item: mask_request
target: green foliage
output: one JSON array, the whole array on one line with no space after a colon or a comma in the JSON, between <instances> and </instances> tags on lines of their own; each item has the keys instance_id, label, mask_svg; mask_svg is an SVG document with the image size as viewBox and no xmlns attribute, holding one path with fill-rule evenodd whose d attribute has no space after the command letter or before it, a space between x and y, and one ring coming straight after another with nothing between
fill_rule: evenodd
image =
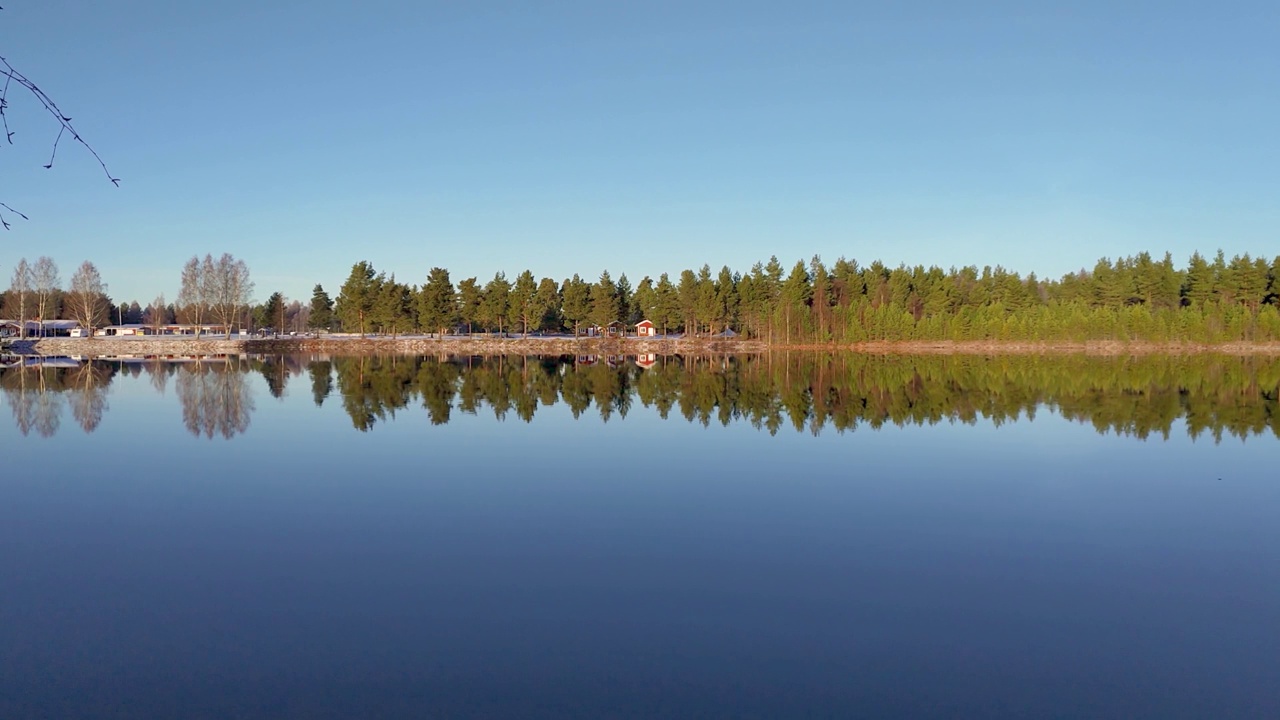
<instances>
[{"instance_id":1,"label":"green foliage","mask_svg":"<svg viewBox=\"0 0 1280 720\"><path fill-rule=\"evenodd\" d=\"M334 304L327 293L320 284L316 284L313 290L313 294L310 304L310 313L307 324L310 329L330 331L335 320Z\"/></svg>"},{"instance_id":2,"label":"green foliage","mask_svg":"<svg viewBox=\"0 0 1280 720\"><path fill-rule=\"evenodd\" d=\"M590 286L575 273L571 279L565 281L562 290L562 312L566 322L572 327L575 338L579 335L579 328L581 323L586 320L591 311L590 296Z\"/></svg>"},{"instance_id":3,"label":"green foliage","mask_svg":"<svg viewBox=\"0 0 1280 720\"><path fill-rule=\"evenodd\" d=\"M474 332L474 327L482 322L481 318L482 314L481 309L483 298L483 291L474 276L463 280L458 284L457 299L459 320L467 325L468 333Z\"/></svg>"},{"instance_id":4,"label":"green foliage","mask_svg":"<svg viewBox=\"0 0 1280 720\"><path fill-rule=\"evenodd\" d=\"M459 313L457 298L447 270L439 267L433 267L430 271L427 279L418 296L418 318L420 326L443 336L458 321Z\"/></svg>"},{"instance_id":5,"label":"green foliage","mask_svg":"<svg viewBox=\"0 0 1280 720\"><path fill-rule=\"evenodd\" d=\"M525 270L517 277L511 296L511 304L515 315L520 321L522 325L522 334L527 337L531 325L536 328L544 313L544 309L540 304L540 297L538 293L538 285L531 271Z\"/></svg>"},{"instance_id":6,"label":"green foliage","mask_svg":"<svg viewBox=\"0 0 1280 720\"><path fill-rule=\"evenodd\" d=\"M376 305L378 285L373 265L366 261L360 261L353 266L349 276L343 285L335 305L336 314L346 332L356 331L363 337L366 331L366 324Z\"/></svg>"},{"instance_id":7,"label":"green foliage","mask_svg":"<svg viewBox=\"0 0 1280 720\"><path fill-rule=\"evenodd\" d=\"M284 329L284 319L285 303L283 294L279 292L273 292L260 307L261 311L261 317L255 319L259 327L272 327L277 334Z\"/></svg>"},{"instance_id":8,"label":"green foliage","mask_svg":"<svg viewBox=\"0 0 1280 720\"><path fill-rule=\"evenodd\" d=\"M512 307L511 302L511 285L503 272L498 272L490 282L485 285L480 304L480 321L485 325L501 333L506 331Z\"/></svg>"},{"instance_id":9,"label":"green foliage","mask_svg":"<svg viewBox=\"0 0 1280 720\"><path fill-rule=\"evenodd\" d=\"M599 281L590 287L590 320L595 324L603 328L616 321L620 320L622 316L622 304L617 288L607 270L602 272Z\"/></svg>"},{"instance_id":10,"label":"green foliage","mask_svg":"<svg viewBox=\"0 0 1280 720\"><path fill-rule=\"evenodd\" d=\"M713 275L710 265L680 271L676 282L665 272L656 282L646 277L633 289L623 274L615 284L607 269L593 285L576 276L557 287L549 278L536 283L530 270L521 273L513 287L501 272L481 291L473 279L458 286L458 320L499 331L518 321L521 331L571 329L577 337L584 321L604 325L620 320L630 326L647 317L664 333L681 332L694 336L729 330L774 344L888 341L1126 342L1215 343L1234 341L1280 341L1266 308L1280 306L1280 256L1270 262L1244 254L1229 258L1219 250L1211 261L1193 253L1185 269L1177 268L1170 254L1100 259L1092 266L1051 281L998 267L887 266L876 260L865 266L842 257L829 267L818 257L796 262L787 273L775 256L741 276L726 266ZM339 296L339 315L348 330L364 332L371 322L362 299L370 292L383 302L373 307L376 327L387 329L421 323L422 298L402 309L403 285L387 290L388 279L374 276L368 263L359 263ZM313 306L313 322L322 322L325 314Z\"/></svg>"}]
</instances>

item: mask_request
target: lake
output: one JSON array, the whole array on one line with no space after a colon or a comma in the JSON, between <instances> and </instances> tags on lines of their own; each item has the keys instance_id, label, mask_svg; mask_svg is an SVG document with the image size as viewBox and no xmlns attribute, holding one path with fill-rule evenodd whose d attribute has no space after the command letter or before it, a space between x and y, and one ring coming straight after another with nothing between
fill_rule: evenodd
<instances>
[{"instance_id":1,"label":"lake","mask_svg":"<svg viewBox=\"0 0 1280 720\"><path fill-rule=\"evenodd\" d=\"M887 356L792 354L764 356L491 358L268 356L167 360L2 359L0 368L0 717L6 718L655 718L692 717L1275 718L1280 707L1280 360L1265 357Z\"/></svg>"}]
</instances>

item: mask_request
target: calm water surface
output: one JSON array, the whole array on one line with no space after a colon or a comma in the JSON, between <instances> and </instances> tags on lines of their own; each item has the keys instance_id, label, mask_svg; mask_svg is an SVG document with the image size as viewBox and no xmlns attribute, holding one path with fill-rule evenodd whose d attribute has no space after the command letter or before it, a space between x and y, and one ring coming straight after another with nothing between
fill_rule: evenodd
<instances>
[{"instance_id":1,"label":"calm water surface","mask_svg":"<svg viewBox=\"0 0 1280 720\"><path fill-rule=\"evenodd\" d=\"M1280 361L1230 358L887 358L800 356L769 359L557 358L231 358L200 362L68 361L33 367L9 358L0 372L0 718L847 717L1280 718Z\"/></svg>"}]
</instances>

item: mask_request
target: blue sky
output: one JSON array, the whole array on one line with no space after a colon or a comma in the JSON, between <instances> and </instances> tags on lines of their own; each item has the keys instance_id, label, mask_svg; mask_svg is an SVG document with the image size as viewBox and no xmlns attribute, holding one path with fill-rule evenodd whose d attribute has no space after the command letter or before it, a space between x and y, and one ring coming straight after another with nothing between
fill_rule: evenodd
<instances>
[{"instance_id":1,"label":"blue sky","mask_svg":"<svg viewBox=\"0 0 1280 720\"><path fill-rule=\"evenodd\" d=\"M229 252L249 262L261 299L275 289L304 300L318 281L334 294L356 260L419 284L436 264L461 277L532 269L536 275L597 277L603 268L633 279L708 263L743 270L775 253L787 264L813 256L943 265L991 264L1055 277L1106 256L1170 250L1181 265L1193 250L1280 254L1280 48L1276 3L1095 2L1051 3L623 3L247 2L9 0L0 14L0 53L56 98L123 183L114 189L88 154L65 142L53 171L43 170L56 129L22 94L9 93L15 146L3 148L0 199L31 216L0 237L0 279L6 287L14 261L47 254L59 261L65 280L84 258L96 262L116 300L174 298L182 262L194 254Z\"/></svg>"}]
</instances>

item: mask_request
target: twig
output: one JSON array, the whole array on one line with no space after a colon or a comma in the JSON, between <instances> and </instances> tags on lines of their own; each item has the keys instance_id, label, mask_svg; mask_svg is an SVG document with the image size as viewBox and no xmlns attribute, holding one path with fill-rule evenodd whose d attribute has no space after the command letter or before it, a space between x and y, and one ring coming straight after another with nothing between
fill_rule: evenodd
<instances>
[{"instance_id":1,"label":"twig","mask_svg":"<svg viewBox=\"0 0 1280 720\"><path fill-rule=\"evenodd\" d=\"M93 147L84 140L72 125L72 119L63 113L51 97L28 78L11 65L6 58L0 56L0 75L4 76L3 88L0 88L0 122L3 126L7 144L12 145L15 131L11 130L8 121L7 111L9 107L8 92L14 82L31 93L50 115L54 117L59 126L59 132L53 143L49 162L42 167L52 170L58 147L63 136L69 134L72 138L86 149L99 165L111 183L118 187L120 180L112 175L105 163ZM0 206L27 221L27 216L4 203L0 202ZM12 227L4 214L0 212L0 226L7 230Z\"/></svg>"}]
</instances>

